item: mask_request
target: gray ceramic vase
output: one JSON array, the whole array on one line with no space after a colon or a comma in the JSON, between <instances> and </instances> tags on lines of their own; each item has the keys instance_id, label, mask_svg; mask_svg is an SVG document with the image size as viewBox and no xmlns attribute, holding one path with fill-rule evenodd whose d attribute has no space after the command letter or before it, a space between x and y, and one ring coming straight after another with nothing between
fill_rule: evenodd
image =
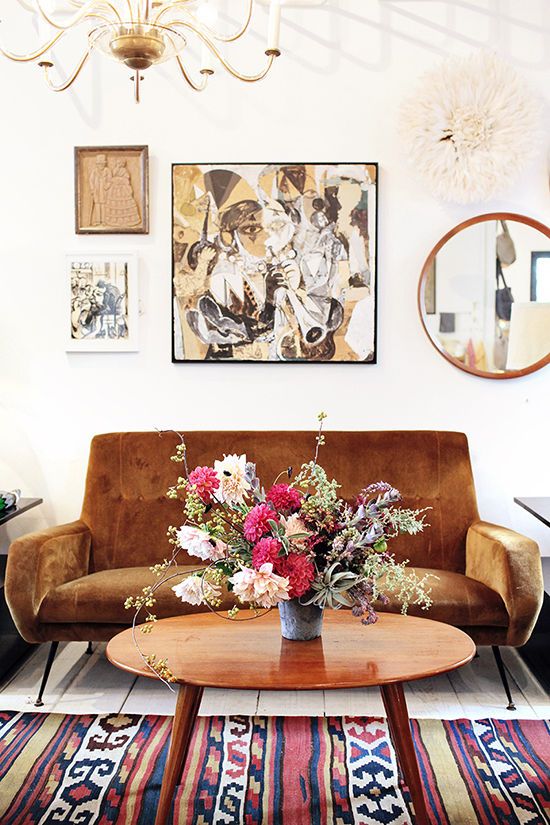
<instances>
[{"instance_id":1,"label":"gray ceramic vase","mask_svg":"<svg viewBox=\"0 0 550 825\"><path fill-rule=\"evenodd\" d=\"M278 604L281 624L281 632L283 637L288 640L303 641L311 640L321 636L323 617L323 610L315 605L302 605L298 599L291 599Z\"/></svg>"}]
</instances>

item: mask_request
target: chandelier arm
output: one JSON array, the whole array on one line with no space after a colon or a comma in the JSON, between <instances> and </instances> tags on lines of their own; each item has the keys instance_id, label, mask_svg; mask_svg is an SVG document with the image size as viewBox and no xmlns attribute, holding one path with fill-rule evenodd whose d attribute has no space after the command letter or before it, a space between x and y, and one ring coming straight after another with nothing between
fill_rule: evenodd
<instances>
[{"instance_id":1,"label":"chandelier arm","mask_svg":"<svg viewBox=\"0 0 550 825\"><path fill-rule=\"evenodd\" d=\"M97 19L101 20L107 24L111 26L113 25L111 18L107 17L107 15L98 11L87 13L83 19Z\"/></svg>"},{"instance_id":2,"label":"chandelier arm","mask_svg":"<svg viewBox=\"0 0 550 825\"><path fill-rule=\"evenodd\" d=\"M215 32L206 25L202 24L202 28L208 33L208 35L217 41L227 43L234 42L243 36L249 27L252 16L254 4L254 0L248 0L248 7L245 19L242 25L238 31L231 35L225 36L220 35Z\"/></svg>"},{"instance_id":3,"label":"chandelier arm","mask_svg":"<svg viewBox=\"0 0 550 825\"><path fill-rule=\"evenodd\" d=\"M187 0L177 0L177 2L166 2L161 4L152 20L153 25L157 24L166 13L177 8L180 6L187 6L188 4Z\"/></svg>"},{"instance_id":4,"label":"chandelier arm","mask_svg":"<svg viewBox=\"0 0 550 825\"><path fill-rule=\"evenodd\" d=\"M204 24L197 21L197 26L207 33L208 36L219 42L226 42L224 43L234 42L243 36L250 24L254 5L254 0L248 0L248 5L246 17L242 25L239 30L231 35L223 36L218 34ZM164 4L156 16L153 22L156 23L160 21L164 14L175 9L179 6L187 6L187 0L178 0L178 2ZM191 19L196 21L196 18L188 12Z\"/></svg>"},{"instance_id":5,"label":"chandelier arm","mask_svg":"<svg viewBox=\"0 0 550 825\"><path fill-rule=\"evenodd\" d=\"M116 15L119 21L122 20L121 15L116 6L108 0L98 0L103 5L109 6L113 11ZM130 0L127 0L127 4L130 17L130 23L134 19L134 15L132 6Z\"/></svg>"},{"instance_id":6,"label":"chandelier arm","mask_svg":"<svg viewBox=\"0 0 550 825\"><path fill-rule=\"evenodd\" d=\"M50 90L57 92L61 92L67 90L77 79L90 56L90 49L88 49L78 64L72 75L68 79L68 80L58 86L51 82L49 75L49 71L53 64L46 62L38 65L43 66L45 75L46 82Z\"/></svg>"},{"instance_id":7,"label":"chandelier arm","mask_svg":"<svg viewBox=\"0 0 550 825\"><path fill-rule=\"evenodd\" d=\"M268 73L275 59L281 53L277 50L268 50L266 53L268 60L266 67L261 71L254 75L246 75L241 73L232 66L223 56L214 43L203 33L195 28L192 24L182 21L174 21L169 24L173 27L179 26L187 29L193 32L211 51L230 74L236 78L245 82L255 82L264 78Z\"/></svg>"},{"instance_id":8,"label":"chandelier arm","mask_svg":"<svg viewBox=\"0 0 550 825\"><path fill-rule=\"evenodd\" d=\"M108 6L122 24L123 22L118 11L114 5L107 0L89 0L74 16L67 24L61 24L56 22L43 9L41 0L36 0L36 6L43 19L50 25L58 30L65 31L71 28L87 16L88 12L99 6Z\"/></svg>"},{"instance_id":9,"label":"chandelier arm","mask_svg":"<svg viewBox=\"0 0 550 825\"><path fill-rule=\"evenodd\" d=\"M154 25L160 22L161 20L167 13L176 9L180 6L187 6L187 0L177 0L177 2L171 3L165 3L157 12L152 22ZM190 18L192 17L185 7L183 10Z\"/></svg>"},{"instance_id":10,"label":"chandelier arm","mask_svg":"<svg viewBox=\"0 0 550 825\"><path fill-rule=\"evenodd\" d=\"M134 21L135 15L135 13L132 5L131 0L126 0L126 4L128 7L129 14L130 18L129 22L130 22Z\"/></svg>"},{"instance_id":11,"label":"chandelier arm","mask_svg":"<svg viewBox=\"0 0 550 825\"><path fill-rule=\"evenodd\" d=\"M210 73L211 72L203 72L203 78L201 84L197 84L191 77L185 68L181 59L179 55L176 55L176 59L182 74L184 78L190 87L194 90L198 92L203 91L206 87Z\"/></svg>"},{"instance_id":12,"label":"chandelier arm","mask_svg":"<svg viewBox=\"0 0 550 825\"><path fill-rule=\"evenodd\" d=\"M264 69L255 75L245 75L239 72L220 55L217 55L225 69L236 78L242 81L250 83L256 82L262 79L267 75L271 68L275 59L278 55L273 53L268 55L267 54L268 59L267 64Z\"/></svg>"},{"instance_id":13,"label":"chandelier arm","mask_svg":"<svg viewBox=\"0 0 550 825\"><path fill-rule=\"evenodd\" d=\"M45 54L54 44L58 42L65 33L64 31L59 31L50 41L33 52L21 55L8 51L0 44L0 53L7 58L13 61L20 62L29 62L35 60Z\"/></svg>"},{"instance_id":14,"label":"chandelier arm","mask_svg":"<svg viewBox=\"0 0 550 825\"><path fill-rule=\"evenodd\" d=\"M116 6L108 0L96 0L99 6L105 6L111 9L111 10L116 16L119 22L125 22L121 16L121 14ZM127 0L128 11L131 19L127 22L132 22L134 19L134 11L131 4L130 0Z\"/></svg>"}]
</instances>

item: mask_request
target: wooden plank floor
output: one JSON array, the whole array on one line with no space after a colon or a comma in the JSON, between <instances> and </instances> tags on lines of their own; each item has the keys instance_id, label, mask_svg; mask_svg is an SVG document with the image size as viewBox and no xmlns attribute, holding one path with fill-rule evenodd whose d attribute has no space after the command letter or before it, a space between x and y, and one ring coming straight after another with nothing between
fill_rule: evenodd
<instances>
[{"instance_id":1,"label":"wooden plank floor","mask_svg":"<svg viewBox=\"0 0 550 825\"><path fill-rule=\"evenodd\" d=\"M410 684L406 688L410 716L416 718L550 718L550 699L513 649L503 649L503 655L517 708L515 712L507 711L505 696L490 648L480 648L478 658L457 672ZM104 656L105 644L96 644L92 655L87 655L85 643L72 642L60 645L46 690L42 711L72 714L118 712L171 715L175 705L175 694L162 684L149 679L133 677L110 665ZM337 715L384 715L379 692L375 687L362 690L309 691L298 692L206 690L200 710L201 715ZM41 645L31 656L0 688L0 710L34 711L33 702L38 690L49 646Z\"/></svg>"}]
</instances>

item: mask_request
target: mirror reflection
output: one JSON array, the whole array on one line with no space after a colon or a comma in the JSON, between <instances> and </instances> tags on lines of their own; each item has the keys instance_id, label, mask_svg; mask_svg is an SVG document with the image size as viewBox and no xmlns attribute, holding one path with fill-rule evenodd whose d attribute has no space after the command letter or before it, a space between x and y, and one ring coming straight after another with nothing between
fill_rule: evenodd
<instances>
[{"instance_id":1,"label":"mirror reflection","mask_svg":"<svg viewBox=\"0 0 550 825\"><path fill-rule=\"evenodd\" d=\"M521 216L491 215L478 218L461 226L443 243L438 245L426 263L421 279L420 302L423 323L429 336L438 349L457 365L469 371L494 377L512 377L519 371L531 371L544 358L550 359L550 231L542 225Z\"/></svg>"}]
</instances>

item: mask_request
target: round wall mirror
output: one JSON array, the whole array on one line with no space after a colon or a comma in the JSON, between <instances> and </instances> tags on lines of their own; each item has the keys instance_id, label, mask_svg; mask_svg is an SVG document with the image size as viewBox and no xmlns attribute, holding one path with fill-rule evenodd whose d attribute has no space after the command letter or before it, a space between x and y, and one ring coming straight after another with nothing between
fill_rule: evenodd
<instances>
[{"instance_id":1,"label":"round wall mirror","mask_svg":"<svg viewBox=\"0 0 550 825\"><path fill-rule=\"evenodd\" d=\"M420 279L418 297L420 314L425 331L435 348L454 365L470 373L489 378L513 378L532 372L550 363L550 228L539 222L524 216L510 213L492 213L482 215L458 225L439 241L426 260Z\"/></svg>"}]
</instances>

